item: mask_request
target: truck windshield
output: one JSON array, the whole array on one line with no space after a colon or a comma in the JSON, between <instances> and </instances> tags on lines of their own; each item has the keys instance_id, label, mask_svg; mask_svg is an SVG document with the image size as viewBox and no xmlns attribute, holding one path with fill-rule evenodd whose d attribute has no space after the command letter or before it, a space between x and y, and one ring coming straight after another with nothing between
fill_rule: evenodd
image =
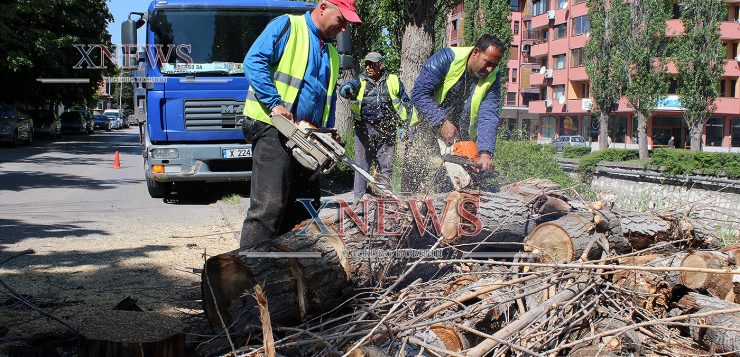
<instances>
[{"instance_id":1,"label":"truck windshield","mask_svg":"<svg viewBox=\"0 0 740 357\"><path fill-rule=\"evenodd\" d=\"M160 69L164 75L184 75L188 74L215 75L243 75L242 63L245 55L253 42L273 18L285 14L284 10L277 12L246 10L189 10L161 9L155 11L150 20L155 39L155 44L163 46L162 53L164 58L158 59ZM192 63L188 63L182 56L178 56L176 49L181 45L189 45L191 50L183 49L183 53L192 59ZM168 59L168 45L174 46Z\"/></svg>"}]
</instances>

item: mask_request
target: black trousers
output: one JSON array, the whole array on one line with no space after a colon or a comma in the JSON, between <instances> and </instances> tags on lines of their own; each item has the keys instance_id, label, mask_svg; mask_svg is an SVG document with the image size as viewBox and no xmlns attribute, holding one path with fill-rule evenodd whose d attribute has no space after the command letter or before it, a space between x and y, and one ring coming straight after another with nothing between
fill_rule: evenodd
<instances>
[{"instance_id":1,"label":"black trousers","mask_svg":"<svg viewBox=\"0 0 740 357\"><path fill-rule=\"evenodd\" d=\"M296 161L285 145L286 138L282 136L274 126L258 121L254 121L246 136L251 138L253 150L253 161L251 183L250 204L243 225L240 241L240 249L250 248L267 241L291 230L294 226L302 221L311 217L307 209L296 199L303 198L313 199L314 210L318 208L320 203L320 186L319 175L305 168Z\"/></svg>"}]
</instances>

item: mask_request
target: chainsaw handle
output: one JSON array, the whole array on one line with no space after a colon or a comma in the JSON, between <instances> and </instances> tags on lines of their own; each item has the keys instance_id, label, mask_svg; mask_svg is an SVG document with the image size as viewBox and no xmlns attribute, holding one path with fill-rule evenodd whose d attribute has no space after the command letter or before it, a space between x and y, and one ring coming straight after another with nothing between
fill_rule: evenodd
<instances>
[{"instance_id":1,"label":"chainsaw handle","mask_svg":"<svg viewBox=\"0 0 740 357\"><path fill-rule=\"evenodd\" d=\"M472 161L465 157L451 154L444 154L443 157L443 161L445 162L457 164L461 166L467 170L470 171L480 172L482 170L482 166Z\"/></svg>"}]
</instances>

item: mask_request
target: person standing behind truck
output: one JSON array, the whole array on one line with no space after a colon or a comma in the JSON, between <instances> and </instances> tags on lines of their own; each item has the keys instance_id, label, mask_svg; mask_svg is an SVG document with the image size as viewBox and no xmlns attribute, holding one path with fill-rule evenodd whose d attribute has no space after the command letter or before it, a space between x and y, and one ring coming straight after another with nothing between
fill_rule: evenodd
<instances>
[{"instance_id":1,"label":"person standing behind truck","mask_svg":"<svg viewBox=\"0 0 740 357\"><path fill-rule=\"evenodd\" d=\"M339 88L339 94L343 97L354 101L351 107L355 121L355 143L354 160L362 168L367 171L372 163L376 163L381 176L389 182L391 177L395 152L396 131L401 123L410 119L408 113L412 112L409 98L399 77L385 70L384 59L380 53L371 52L366 55L364 62L366 70L356 79L349 81ZM367 182L359 173L355 173L354 182L354 200L360 200L367 190Z\"/></svg>"},{"instance_id":2,"label":"person standing behind truck","mask_svg":"<svg viewBox=\"0 0 740 357\"><path fill-rule=\"evenodd\" d=\"M412 91L412 102L419 114L419 123L410 152L406 156L402 186L402 192L418 192L427 179L429 169L429 154L439 153L435 139L439 136L448 144L453 144L456 140L476 141L479 155L475 162L485 171L493 168L492 157L495 146L499 120L500 90L500 75L498 66L505 49L500 39L490 35L483 35L477 41L474 47L456 47L444 48L430 57L422 68Z\"/></svg>"},{"instance_id":3,"label":"person standing behind truck","mask_svg":"<svg viewBox=\"0 0 740 357\"><path fill-rule=\"evenodd\" d=\"M242 229L240 243L241 249L250 248L288 231L302 220L309 218L309 211L296 199L301 198L311 198L318 205L320 192L318 175L299 164L285 146L286 140L270 122L271 114L278 114L295 121L305 121L316 127L333 128L336 99L333 95L339 71L339 57L336 48L329 42L345 29L348 22L360 23L354 0L320 0L313 10L301 16L284 15L272 20L253 44L245 57L243 65L245 74L250 84L245 104L244 136L252 143L253 151L250 204Z\"/></svg>"}]
</instances>

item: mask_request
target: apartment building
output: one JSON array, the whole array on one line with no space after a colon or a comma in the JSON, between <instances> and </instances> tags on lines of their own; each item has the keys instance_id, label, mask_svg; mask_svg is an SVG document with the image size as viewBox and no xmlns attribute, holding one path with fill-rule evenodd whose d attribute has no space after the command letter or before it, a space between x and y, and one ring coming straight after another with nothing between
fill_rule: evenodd
<instances>
[{"instance_id":1,"label":"apartment building","mask_svg":"<svg viewBox=\"0 0 740 357\"><path fill-rule=\"evenodd\" d=\"M580 135L594 143L598 141L598 120L591 116L590 82L584 66L584 48L588 39L590 24L586 0L511 0L511 27L514 35L510 50L508 69L507 95L503 99L502 125L511 129L523 129L533 138L543 143L550 142L560 135ZM717 110L704 128L703 140L704 151L740 151L740 23L740 0L726 0L727 16L720 25L721 39L726 48L726 57L721 84L721 95L716 102ZM651 116L648 126L649 147L665 146L671 136L675 137L677 147L689 147L689 132L682 119L682 109L676 92L676 83L672 81L668 96L658 102L658 107ZM632 111L622 98L616 113L609 118L609 134L615 147L637 148L637 123ZM454 46L463 44L464 14L460 5L449 16L449 44ZM677 3L674 7L673 18L667 22L667 35L674 38L682 33L683 27L679 19L681 7ZM676 67L670 64L667 72L676 75Z\"/></svg>"}]
</instances>

